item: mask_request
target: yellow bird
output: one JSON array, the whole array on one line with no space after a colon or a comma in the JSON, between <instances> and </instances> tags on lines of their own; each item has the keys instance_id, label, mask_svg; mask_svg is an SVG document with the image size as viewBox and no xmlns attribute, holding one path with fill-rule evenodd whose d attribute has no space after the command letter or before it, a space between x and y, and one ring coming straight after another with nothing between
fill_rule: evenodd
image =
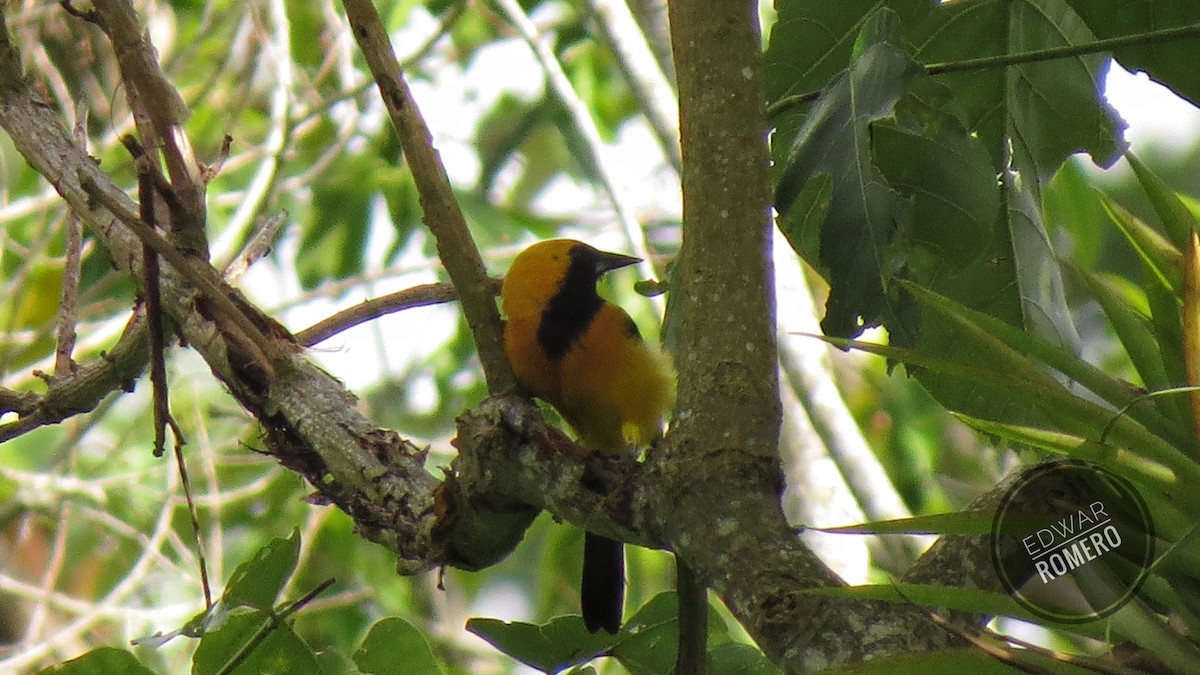
<instances>
[{"instance_id":1,"label":"yellow bird","mask_svg":"<svg viewBox=\"0 0 1200 675\"><path fill-rule=\"evenodd\" d=\"M669 362L659 349L643 340L634 322L624 310L600 297L595 286L604 273L639 262L638 258L600 251L577 240L561 239L536 243L518 254L505 279L501 294L506 319L505 348L518 382L531 393L552 405L578 434L581 444L591 450L614 455L648 444L661 434L664 415L674 403L675 377ZM586 533L580 605L587 630L616 632L621 623L624 600L624 554L622 542Z\"/></svg>"}]
</instances>

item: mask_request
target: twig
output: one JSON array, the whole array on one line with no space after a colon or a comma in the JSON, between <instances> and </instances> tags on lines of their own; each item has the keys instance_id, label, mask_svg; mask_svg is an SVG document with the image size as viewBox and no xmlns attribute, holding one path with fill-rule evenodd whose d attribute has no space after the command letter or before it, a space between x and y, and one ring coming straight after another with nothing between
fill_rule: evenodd
<instances>
[{"instance_id":1,"label":"twig","mask_svg":"<svg viewBox=\"0 0 1200 675\"><path fill-rule=\"evenodd\" d=\"M148 358L145 317L144 311L139 309L131 317L121 337L110 352L95 361L77 368L70 377L54 378L45 395L11 392L13 397L0 396L0 412L15 410L21 416L17 420L0 426L0 443L22 435L39 427L58 423L71 416L92 411L108 394L121 389L132 389L133 383L143 370Z\"/></svg>"},{"instance_id":2,"label":"twig","mask_svg":"<svg viewBox=\"0 0 1200 675\"><path fill-rule=\"evenodd\" d=\"M219 174L225 163L229 158L233 141L233 137L227 134L223 138L217 157L210 163L203 165L201 169L201 177L203 184L207 185Z\"/></svg>"},{"instance_id":3,"label":"twig","mask_svg":"<svg viewBox=\"0 0 1200 675\"><path fill-rule=\"evenodd\" d=\"M930 64L925 67L927 74L934 75L967 71L984 70L1111 51L1124 47L1153 43L1159 44L1176 40L1200 37L1200 23L1099 40L1082 44L1054 47L1033 51L984 57L959 61Z\"/></svg>"},{"instance_id":4,"label":"twig","mask_svg":"<svg viewBox=\"0 0 1200 675\"><path fill-rule=\"evenodd\" d=\"M223 276L227 282L232 283L241 277L253 263L265 256L270 250L281 228L287 221L288 211L280 211L265 220L257 231L246 244L243 249L224 269Z\"/></svg>"},{"instance_id":5,"label":"twig","mask_svg":"<svg viewBox=\"0 0 1200 675\"><path fill-rule=\"evenodd\" d=\"M377 298L369 300L337 313L296 334L297 341L304 346L310 347L352 327L388 314L408 309L456 300L458 296L454 286L447 284L428 284L407 289ZM499 289L499 280L491 280L496 293Z\"/></svg>"},{"instance_id":6,"label":"twig","mask_svg":"<svg viewBox=\"0 0 1200 675\"><path fill-rule=\"evenodd\" d=\"M208 256L205 192L201 169L181 124L191 114L180 95L157 63L156 51L142 28L136 11L128 0L95 0L94 4L99 18L99 24L111 43L126 90L126 97L134 116L135 125L149 155L155 157L161 150L170 180L170 188L161 193L171 211L169 230L176 246L190 255L207 260Z\"/></svg>"},{"instance_id":7,"label":"twig","mask_svg":"<svg viewBox=\"0 0 1200 675\"><path fill-rule=\"evenodd\" d=\"M267 622L260 626L254 635L217 671L216 675L227 675L235 670L273 631L289 617L309 603L318 595L326 590L335 582L335 578L329 578L311 591L285 608L276 612L269 613Z\"/></svg>"},{"instance_id":8,"label":"twig","mask_svg":"<svg viewBox=\"0 0 1200 675\"><path fill-rule=\"evenodd\" d=\"M165 361L166 344L161 299L158 257L152 248L143 242L144 295L148 325L150 372L152 386L154 437L153 455L160 458L164 453L166 426L170 427L174 439L173 450L190 517L206 609L212 607L212 597L204 554L199 520L191 492L183 451L186 441L178 424L171 413ZM123 141L134 157L138 170L139 199L142 219L152 228L156 226L155 208L157 168L132 137L124 137Z\"/></svg>"},{"instance_id":9,"label":"twig","mask_svg":"<svg viewBox=\"0 0 1200 675\"><path fill-rule=\"evenodd\" d=\"M156 458L161 458L165 451L165 434L168 423L175 429L170 413L168 388L165 365L165 342L160 287L160 273L158 256L150 246L143 242L143 293L148 323L148 336L154 439L153 453ZM156 225L155 209L156 193L154 176L156 169L135 140L124 136L123 141L134 156L138 174L138 188L141 218L152 230ZM176 435L177 444L181 438Z\"/></svg>"},{"instance_id":10,"label":"twig","mask_svg":"<svg viewBox=\"0 0 1200 675\"><path fill-rule=\"evenodd\" d=\"M602 36L615 56L667 159L678 175L681 171L682 163L679 139L678 106L671 83L664 74L625 0L587 0L587 4L596 18Z\"/></svg>"},{"instance_id":11,"label":"twig","mask_svg":"<svg viewBox=\"0 0 1200 675\"><path fill-rule=\"evenodd\" d=\"M603 155L604 144L589 110L576 93L561 64L539 32L536 26L516 0L492 0L529 46L544 71L550 90L569 115L574 126L583 139L587 154L587 160L595 169L597 176L607 195L616 216L636 256L643 259L638 268L641 274L652 279L657 275L651 263L645 234L621 193L617 178ZM660 310L663 301L651 299Z\"/></svg>"},{"instance_id":12,"label":"twig","mask_svg":"<svg viewBox=\"0 0 1200 675\"><path fill-rule=\"evenodd\" d=\"M76 326L78 318L78 296L81 272L82 244L82 217L72 210L68 216L64 269L63 273L61 301L56 322L56 347L54 372L56 377L63 377L74 371L75 365L72 359L72 355L76 341ZM74 129L75 139L83 149L87 147L87 136L86 131L88 112L85 104L81 102L75 106L76 118Z\"/></svg>"},{"instance_id":13,"label":"twig","mask_svg":"<svg viewBox=\"0 0 1200 675\"><path fill-rule=\"evenodd\" d=\"M427 126L407 85L376 9L370 0L342 0L355 38L374 77L399 138L418 191L426 225L434 235L439 255L459 294L463 311L474 337L489 390L495 393L513 390L515 382L501 343L501 324L482 258L472 239Z\"/></svg>"},{"instance_id":14,"label":"twig","mask_svg":"<svg viewBox=\"0 0 1200 675\"><path fill-rule=\"evenodd\" d=\"M169 264L179 260L184 266L176 273L162 275L163 305L177 323L177 331L201 356L242 407L264 424L266 447L283 466L302 475L355 520L359 534L396 552L398 571L411 573L429 569L445 558L444 547L432 537L434 491L439 480L423 468L427 454L389 430L381 429L354 407L354 397L341 383L300 355L288 332L237 296L205 261L184 257L141 221L131 199L69 138L55 112L40 102L22 68L21 61L0 11L0 123L31 167L46 178L106 245L117 268L140 284L141 243L146 237ZM248 336L240 332L239 320L271 334L272 362L260 365L249 360L258 357ZM225 306L233 306L238 313L227 318ZM199 286L190 279L199 276ZM245 311L237 311L237 300Z\"/></svg>"},{"instance_id":15,"label":"twig","mask_svg":"<svg viewBox=\"0 0 1200 675\"><path fill-rule=\"evenodd\" d=\"M675 670L676 675L702 674L706 672L708 617L707 588L699 577L689 568L682 558L676 557L678 640Z\"/></svg>"},{"instance_id":16,"label":"twig","mask_svg":"<svg viewBox=\"0 0 1200 675\"><path fill-rule=\"evenodd\" d=\"M930 64L924 66L926 74L933 75L998 68L1111 51L1124 47L1150 43L1162 43L1176 40L1200 37L1200 23L1099 40L1077 45L1068 45L1012 54L1005 54L959 61ZM815 90L781 98L768 107L768 117L773 120L782 114L819 98L823 91Z\"/></svg>"},{"instance_id":17,"label":"twig","mask_svg":"<svg viewBox=\"0 0 1200 675\"><path fill-rule=\"evenodd\" d=\"M92 411L108 394L123 389L132 391L133 383L146 367L148 355L144 306L133 313L116 345L94 362L76 368L69 377L55 377L46 393L40 396L27 392L17 392L0 387L0 412L18 412L19 420L0 425L0 443L46 425L58 423L71 416ZM233 283L255 262L267 253L279 229L286 220L286 212L282 212L268 219L225 273L226 280Z\"/></svg>"},{"instance_id":18,"label":"twig","mask_svg":"<svg viewBox=\"0 0 1200 675\"><path fill-rule=\"evenodd\" d=\"M168 416L175 439L173 450L187 506L192 528L199 572L206 609L211 609L213 604L201 529L197 508L192 496L189 477L183 454L183 446L184 442L178 426L173 418Z\"/></svg>"},{"instance_id":19,"label":"twig","mask_svg":"<svg viewBox=\"0 0 1200 675\"><path fill-rule=\"evenodd\" d=\"M127 96L135 99L130 101L132 110L143 109L153 125L156 139L161 140L168 172L173 182L198 181L200 173L193 157L185 155L174 132L190 114L182 98L158 65L155 51L132 5L125 0L94 0L95 11L89 14L99 19L98 23L110 40L127 90ZM139 125L142 138L148 141L149 134ZM146 147L155 147L151 142Z\"/></svg>"},{"instance_id":20,"label":"twig","mask_svg":"<svg viewBox=\"0 0 1200 675\"><path fill-rule=\"evenodd\" d=\"M156 231L148 226L129 206L122 193L111 183L100 183L94 180L91 175L84 174L77 177L81 187L89 196L114 215L117 221L128 228L141 242L147 245L204 296L226 318L236 326L250 343L259 350L258 357L264 366L268 364L268 355L273 353L273 345L241 308L236 305L227 293L232 290L219 283L210 267L201 260L196 265Z\"/></svg>"}]
</instances>

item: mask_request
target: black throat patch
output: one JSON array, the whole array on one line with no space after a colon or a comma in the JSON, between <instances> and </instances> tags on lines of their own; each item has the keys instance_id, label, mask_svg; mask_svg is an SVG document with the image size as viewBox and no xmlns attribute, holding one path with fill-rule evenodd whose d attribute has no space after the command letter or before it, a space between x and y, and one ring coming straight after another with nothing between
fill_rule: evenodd
<instances>
[{"instance_id":1,"label":"black throat patch","mask_svg":"<svg viewBox=\"0 0 1200 675\"><path fill-rule=\"evenodd\" d=\"M588 328L604 302L596 291L598 261L590 248L578 246L570 250L571 261L558 290L551 299L542 315L537 334L538 343L551 359L560 359Z\"/></svg>"}]
</instances>

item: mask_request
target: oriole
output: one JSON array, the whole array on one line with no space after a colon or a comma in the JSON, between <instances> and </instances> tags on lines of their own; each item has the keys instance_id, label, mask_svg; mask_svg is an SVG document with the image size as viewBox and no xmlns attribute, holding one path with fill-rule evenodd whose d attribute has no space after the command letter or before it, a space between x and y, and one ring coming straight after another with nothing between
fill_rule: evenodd
<instances>
[{"instance_id":1,"label":"oriole","mask_svg":"<svg viewBox=\"0 0 1200 675\"><path fill-rule=\"evenodd\" d=\"M600 251L576 240L563 239L540 242L522 251L513 262L504 281L501 294L506 320L504 333L506 352L518 381L528 391L552 405L578 434L581 444L593 451L615 454L646 445L661 433L664 414L674 402L674 372L664 355L642 339L635 323L623 309L601 298L596 289L597 280L606 272L639 262L638 258ZM624 601L624 554L623 543L586 532L580 603L585 624L591 633L602 629L614 634L620 626Z\"/></svg>"}]
</instances>

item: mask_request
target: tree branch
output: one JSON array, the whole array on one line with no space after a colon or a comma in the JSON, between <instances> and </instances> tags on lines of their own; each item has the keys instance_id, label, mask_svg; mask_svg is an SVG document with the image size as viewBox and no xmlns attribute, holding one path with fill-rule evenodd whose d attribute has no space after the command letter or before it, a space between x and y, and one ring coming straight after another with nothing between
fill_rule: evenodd
<instances>
[{"instance_id":1,"label":"tree branch","mask_svg":"<svg viewBox=\"0 0 1200 675\"><path fill-rule=\"evenodd\" d=\"M163 305L175 321L180 335L203 356L214 374L264 427L267 448L281 463L305 476L320 492L354 518L361 534L399 553L398 568L410 572L429 568L443 558L431 535L434 523L433 492L438 482L423 469L425 454L390 431L379 428L357 411L354 398L335 379L297 353L285 331L246 302L203 261L181 257L176 249L152 232L135 235L123 225L143 226L131 201L73 141L51 109L41 103L23 75L19 58L0 12L0 123L31 166L45 177L106 245L117 267L136 282L142 279L140 245L149 240L167 263L161 273ZM244 319L264 333L270 362L262 363L244 335L232 329L216 309L222 300L238 304Z\"/></svg>"},{"instance_id":2,"label":"tree branch","mask_svg":"<svg viewBox=\"0 0 1200 675\"><path fill-rule=\"evenodd\" d=\"M388 314L413 308L458 300L457 290L450 284L427 284L414 287L369 300L337 313L296 334L297 341L306 346L313 346L345 330ZM500 280L492 279L493 294L498 294L500 286Z\"/></svg>"},{"instance_id":3,"label":"tree branch","mask_svg":"<svg viewBox=\"0 0 1200 675\"><path fill-rule=\"evenodd\" d=\"M426 226L434 235L439 255L460 297L460 303L475 340L489 390L498 393L513 391L516 382L503 350L501 323L489 280L479 252L472 239L427 126L400 70L399 64L372 0L342 0L355 38L374 77L399 138L417 188Z\"/></svg>"},{"instance_id":4,"label":"tree branch","mask_svg":"<svg viewBox=\"0 0 1200 675\"><path fill-rule=\"evenodd\" d=\"M715 590L768 656L787 671L806 671L856 661L902 649L922 649L949 640L913 609L866 602L820 599L803 590L842 583L790 530L779 505L782 482L778 453L780 415L769 237L771 229L766 116L763 103L757 6L752 0L713 2L674 0L668 3L681 106L684 210L683 246L678 263L683 280L671 300L680 304L679 344L690 346L679 360L679 399L665 447L650 454L649 468L661 485L651 499L653 526L697 575ZM713 504L724 506L714 523ZM876 632L862 629L871 625L887 627Z\"/></svg>"},{"instance_id":5,"label":"tree branch","mask_svg":"<svg viewBox=\"0 0 1200 675\"><path fill-rule=\"evenodd\" d=\"M188 255L207 260L208 254L204 176L181 124L191 115L182 98L158 65L156 52L141 24L137 14L129 0L95 0L95 18L111 43L125 87L126 95L142 142L150 156L157 157L161 150L170 180L170 189L162 195L171 213L171 240Z\"/></svg>"},{"instance_id":6,"label":"tree branch","mask_svg":"<svg viewBox=\"0 0 1200 675\"><path fill-rule=\"evenodd\" d=\"M145 369L149 355L144 310L140 308L134 312L115 346L93 362L77 366L70 376L51 378L46 394L21 393L22 406L14 409L20 414L17 420L0 425L0 444L40 427L59 423L73 416L92 411L108 395L119 390L132 391L135 382ZM8 406L0 405L0 412Z\"/></svg>"}]
</instances>

